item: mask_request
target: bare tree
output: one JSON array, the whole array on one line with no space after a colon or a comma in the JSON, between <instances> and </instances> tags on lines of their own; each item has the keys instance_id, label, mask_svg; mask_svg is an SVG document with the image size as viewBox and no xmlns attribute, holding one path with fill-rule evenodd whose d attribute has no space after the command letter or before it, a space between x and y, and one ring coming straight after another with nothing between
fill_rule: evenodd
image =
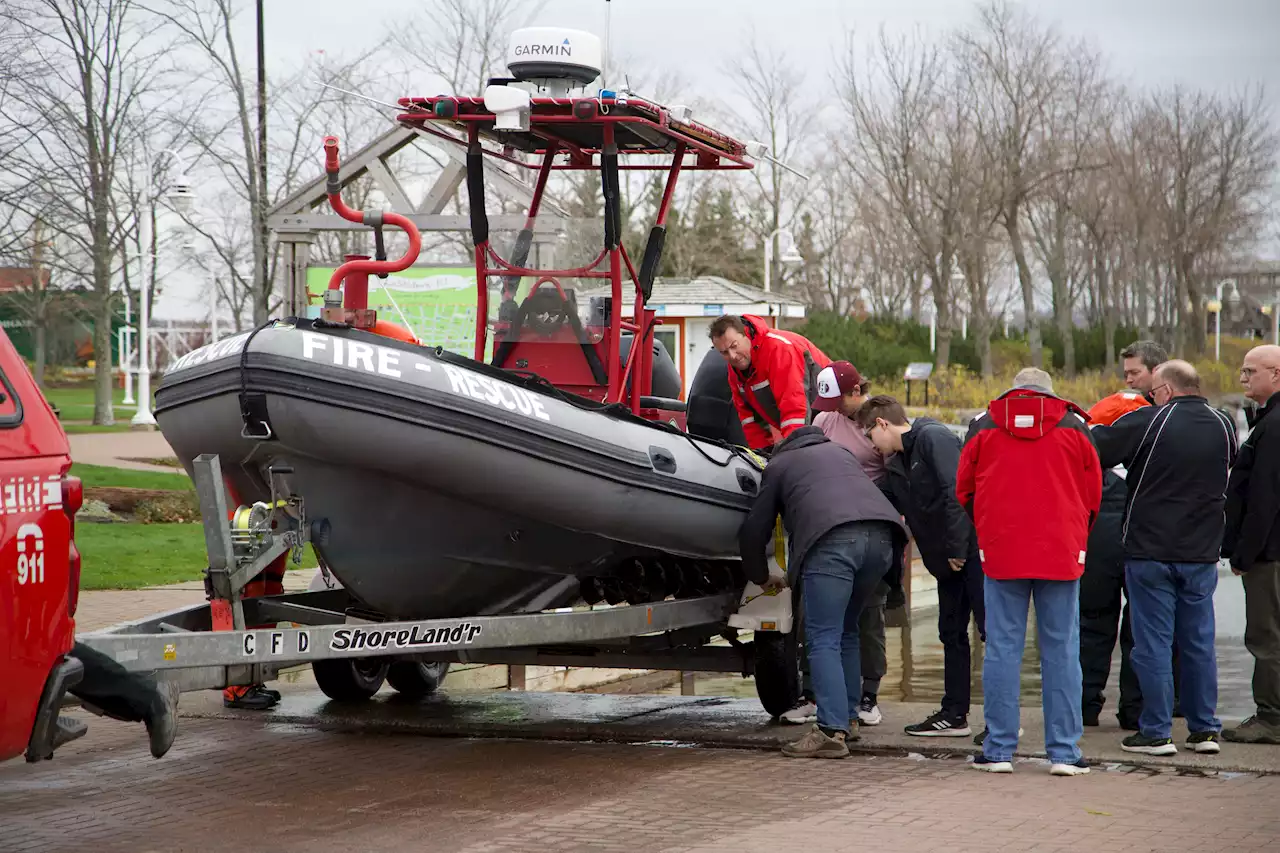
<instances>
[{"instance_id":1,"label":"bare tree","mask_svg":"<svg viewBox=\"0 0 1280 853\"><path fill-rule=\"evenodd\" d=\"M969 334L974 338L983 376L991 376L995 372L990 343L996 322L991 293L993 279L1003 260L994 233L1002 209L1000 164L991 157L988 149L979 142L979 129L975 111L979 108L971 79L953 72L948 82L948 96L938 131L940 151L945 153L947 160L937 164L934 173L948 175L956 188L955 247L957 265L964 281L968 302Z\"/></svg>"},{"instance_id":2,"label":"bare tree","mask_svg":"<svg viewBox=\"0 0 1280 853\"><path fill-rule=\"evenodd\" d=\"M479 95L490 78L505 76L504 58L512 30L534 19L546 4L546 0L425 0L410 25L389 28L388 37L404 58L434 76L433 84L445 83L449 91L461 95Z\"/></svg>"},{"instance_id":3,"label":"bare tree","mask_svg":"<svg viewBox=\"0 0 1280 853\"><path fill-rule=\"evenodd\" d=\"M21 262L29 269L29 278L3 296L3 304L33 331L33 374L38 386L43 387L48 354L48 335L52 325L69 307L65 292L51 285L51 270L48 261L52 244L49 229L38 217L27 234L27 240L11 248L20 249L14 252L0 252L0 258Z\"/></svg>"},{"instance_id":4,"label":"bare tree","mask_svg":"<svg viewBox=\"0 0 1280 853\"><path fill-rule=\"evenodd\" d=\"M742 46L724 66L724 73L741 101L728 118L737 131L768 146L772 157L795 167L809 138L815 105L806 94L804 75L781 54L751 31L741 39ZM748 226L762 247L779 229L793 230L800 219L803 197L807 190L804 180L766 160L751 170L753 188L745 207ZM780 289L785 285L785 270L775 250L771 256L770 280Z\"/></svg>"},{"instance_id":5,"label":"bare tree","mask_svg":"<svg viewBox=\"0 0 1280 853\"><path fill-rule=\"evenodd\" d=\"M143 125L144 95L160 78L159 55L146 49L143 17L131 0L13 0L0 10L0 17L18 37L13 46L20 52L20 67L0 122L35 129L25 145L9 155L5 168L26 183L26 193L16 204L31 217L40 216L77 251L82 252L89 270L84 277L92 288L96 361L94 423L114 423L111 401L111 345L113 308L113 266L125 235L120 182L128 154L138 143Z\"/></svg>"},{"instance_id":6,"label":"bare tree","mask_svg":"<svg viewBox=\"0 0 1280 853\"><path fill-rule=\"evenodd\" d=\"M380 46L343 60L314 54L298 69L272 84L267 99L269 137L264 152L255 128L255 83L246 73L241 48L233 32L240 5L234 0L167 0L156 9L181 44L199 53L206 64L189 70L188 87L204 90L202 109L187 121L186 134L193 140L202 157L243 200L247 214L252 276L250 290L254 324L263 322L281 303L274 286L279 258L266 221L272 205L296 188L301 175L319 172L321 160L316 144L328 129L330 115L353 109L340 94L320 87L314 80L334 81L343 88L360 88L369 79L357 71ZM351 125L363 129L363 135L342 140L347 150L354 150L377 135L378 121ZM230 283L243 274L244 266L226 270L225 277ZM241 247L225 247L218 253L224 257L243 255ZM223 229L223 235L244 234L243 229ZM202 234L212 240L212 231L204 226Z\"/></svg>"},{"instance_id":7,"label":"bare tree","mask_svg":"<svg viewBox=\"0 0 1280 853\"><path fill-rule=\"evenodd\" d=\"M1036 253L1050 281L1054 320L1062 342L1065 374L1070 377L1077 373L1074 340L1076 298L1083 285L1087 246L1081 238L1078 213L1088 172L1105 169L1100 143L1105 132L1108 115L1105 104L1107 92L1102 56L1081 42L1068 47L1062 90L1040 116L1046 172L1038 194L1027 199L1027 216Z\"/></svg>"},{"instance_id":8,"label":"bare tree","mask_svg":"<svg viewBox=\"0 0 1280 853\"><path fill-rule=\"evenodd\" d=\"M854 140L849 161L863 179L863 190L879 196L880 207L899 221L912 238L918 261L930 281L938 328L936 360L939 367L948 365L953 324L952 274L954 267L961 188L959 161L938 136L946 98L947 68L942 51L919 36L894 40L882 31L866 69L866 81L856 63L852 35L846 37L846 54L840 66L841 93Z\"/></svg>"},{"instance_id":9,"label":"bare tree","mask_svg":"<svg viewBox=\"0 0 1280 853\"><path fill-rule=\"evenodd\" d=\"M1024 12L1018 11L1006 0L998 0L979 8L977 29L958 33L956 44L961 71L975 81L978 100L976 113L980 139L1001 167L999 173L1002 183L1000 220L1006 232L1018 271L1033 365L1042 366L1042 343L1036 307L1035 286L1022 233L1022 220L1027 204L1056 169L1044 130L1046 116L1050 115L1064 88L1065 70L1059 35L1053 27L1044 27Z\"/></svg>"},{"instance_id":10,"label":"bare tree","mask_svg":"<svg viewBox=\"0 0 1280 853\"><path fill-rule=\"evenodd\" d=\"M797 237L799 251L805 261L800 277L801 295L811 306L846 315L861 306L864 310L873 306L863 304L862 293L866 290L877 311L897 313L905 300L903 294L879 279L878 274L884 268L873 265L873 238L865 222L865 213L860 208L856 175L836 156L819 162L811 180L810 195Z\"/></svg>"},{"instance_id":11,"label":"bare tree","mask_svg":"<svg viewBox=\"0 0 1280 853\"><path fill-rule=\"evenodd\" d=\"M1168 289L1169 317L1175 322L1174 348L1198 354L1204 351L1205 336L1194 331L1204 329L1206 292L1212 287L1212 263L1235 247L1243 237L1251 238L1262 217L1274 181L1278 141L1261 88L1223 99L1177 87L1155 94L1147 104L1160 147L1153 158L1160 164L1164 190L1157 198L1158 222L1171 285Z\"/></svg>"}]
</instances>

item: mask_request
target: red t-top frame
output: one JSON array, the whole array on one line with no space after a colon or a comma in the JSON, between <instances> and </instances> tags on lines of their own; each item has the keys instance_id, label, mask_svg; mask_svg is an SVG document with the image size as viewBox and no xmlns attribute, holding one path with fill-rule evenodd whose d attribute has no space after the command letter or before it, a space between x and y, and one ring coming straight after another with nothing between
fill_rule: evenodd
<instances>
[{"instance_id":1,"label":"red t-top frame","mask_svg":"<svg viewBox=\"0 0 1280 853\"><path fill-rule=\"evenodd\" d=\"M466 147L469 208L477 281L475 360L483 362L488 341L489 277L501 277L503 305L494 326L495 366L521 369L536 363L539 375L565 390L608 403L626 403L635 414L663 416L656 405L642 405L641 398L650 394L655 311L645 307L660 262L669 208L681 171L751 169L744 143L700 123L673 118L666 107L636 97L530 98L527 130L495 129L496 115L485 108L482 97L400 98L399 122ZM552 170L600 170L605 208L604 246L597 257L582 267L538 270L527 265L534 225ZM543 340L508 339L516 315L515 294L522 277L536 279L526 301L548 284L553 285L569 314L569 303L559 278L606 279L611 286L608 323L597 342L589 342L576 322ZM510 259L503 258L491 244L484 202L483 158L487 156L538 172L524 229L520 232ZM667 171L666 184L638 271L622 243L618 197L618 173L627 170ZM634 306L631 320L622 318L623 268L634 285ZM564 343L580 343L587 360L566 364ZM621 356L621 333L630 332L634 337L624 365ZM643 157L641 161L618 163L622 156ZM517 151L531 157L533 164L515 156ZM482 140L498 144L499 149L483 146Z\"/></svg>"}]
</instances>

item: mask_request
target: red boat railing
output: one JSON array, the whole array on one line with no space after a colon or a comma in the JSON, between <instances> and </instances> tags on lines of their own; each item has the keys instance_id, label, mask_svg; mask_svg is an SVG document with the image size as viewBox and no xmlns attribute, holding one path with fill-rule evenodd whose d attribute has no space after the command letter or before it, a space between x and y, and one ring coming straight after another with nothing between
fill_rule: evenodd
<instances>
[{"instance_id":1,"label":"red boat railing","mask_svg":"<svg viewBox=\"0 0 1280 853\"><path fill-rule=\"evenodd\" d=\"M520 130L495 129L496 115L485 108L483 97L402 98L399 122L466 148L467 191L477 290L474 359L484 362L490 332L489 280L499 280L502 304L493 323L495 365L515 370L539 368L554 385L606 403L627 403L634 413L667 419L658 402L641 402L651 395L656 311L646 307L662 257L668 216L678 178L683 170L752 169L744 143L650 101L605 93L610 97L531 98ZM552 170L599 170L604 199L604 246L588 264L562 269L537 269L528 265L534 229ZM328 199L339 216L379 228L383 223L402 227L410 237L410 249L399 261L352 259L335 270L328 287L335 289L347 278L347 317L367 315L367 275L405 270L417 257L421 241L411 221L394 213L367 213L350 209L339 196L337 139L325 139ZM537 171L526 221L506 259L491 244L485 201L484 160L485 156ZM667 171L665 186L638 270L622 243L619 172L628 169ZM592 335L587 333L560 278L610 281L607 318L592 316ZM525 335L525 323L533 323L535 294L539 307L557 312L562 322L553 332L533 325L534 336ZM622 318L623 273L635 287L630 321ZM580 346L586 364L564 361L570 343ZM518 306L515 297L525 277L537 283ZM548 303L547 283L554 284L561 308ZM631 345L625 361L621 357L622 333L631 334ZM642 163L619 164L619 155L641 155ZM532 163L515 156L516 151L531 155ZM482 146L482 138L498 144L500 148Z\"/></svg>"}]
</instances>

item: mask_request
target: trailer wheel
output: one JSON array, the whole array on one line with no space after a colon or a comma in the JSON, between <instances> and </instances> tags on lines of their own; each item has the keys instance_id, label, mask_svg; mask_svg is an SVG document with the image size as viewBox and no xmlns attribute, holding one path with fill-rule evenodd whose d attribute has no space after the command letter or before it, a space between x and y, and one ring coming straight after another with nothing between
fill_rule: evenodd
<instances>
[{"instance_id":1,"label":"trailer wheel","mask_svg":"<svg viewBox=\"0 0 1280 853\"><path fill-rule=\"evenodd\" d=\"M409 698L423 698L432 694L438 690L449 668L449 662L396 661L389 666L386 680L397 692Z\"/></svg>"},{"instance_id":2,"label":"trailer wheel","mask_svg":"<svg viewBox=\"0 0 1280 853\"><path fill-rule=\"evenodd\" d=\"M755 683L758 697L765 710L772 717L777 717L794 707L802 692L802 680L800 664L800 650L796 631L786 634L775 632L755 631L754 635Z\"/></svg>"},{"instance_id":3,"label":"trailer wheel","mask_svg":"<svg viewBox=\"0 0 1280 853\"><path fill-rule=\"evenodd\" d=\"M371 698L381 687L388 674L389 663L373 658L340 659L314 660L312 667L317 684L325 695L334 701L362 701Z\"/></svg>"}]
</instances>

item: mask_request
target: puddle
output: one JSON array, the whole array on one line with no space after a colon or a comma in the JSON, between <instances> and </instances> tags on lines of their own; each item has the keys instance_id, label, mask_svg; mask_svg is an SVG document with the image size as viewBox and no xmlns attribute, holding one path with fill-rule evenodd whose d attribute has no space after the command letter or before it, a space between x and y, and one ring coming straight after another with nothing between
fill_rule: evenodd
<instances>
[{"instance_id":1,"label":"puddle","mask_svg":"<svg viewBox=\"0 0 1280 853\"><path fill-rule=\"evenodd\" d=\"M887 673L882 681L879 697L888 700L930 703L940 703L943 690L943 649L937 637L937 607L913 609L911 625L886 628ZM1216 644L1219 673L1218 715L1230 718L1245 718L1254 712L1251 688L1253 660L1243 645L1244 603L1242 584L1228 571L1222 571L1215 597L1217 628ZM1033 611L1029 619L1026 647L1022 667L1021 698L1023 706L1039 706L1041 699L1040 666ZM698 673L695 678L697 695L754 698L756 694L753 679L721 673ZM972 700L976 705L982 701L982 645L971 625L970 645L973 651ZM1104 714L1113 714L1117 704L1120 658L1118 646L1112 659L1112 672L1106 692L1107 702ZM653 693L678 695L681 689L678 681Z\"/></svg>"}]
</instances>

